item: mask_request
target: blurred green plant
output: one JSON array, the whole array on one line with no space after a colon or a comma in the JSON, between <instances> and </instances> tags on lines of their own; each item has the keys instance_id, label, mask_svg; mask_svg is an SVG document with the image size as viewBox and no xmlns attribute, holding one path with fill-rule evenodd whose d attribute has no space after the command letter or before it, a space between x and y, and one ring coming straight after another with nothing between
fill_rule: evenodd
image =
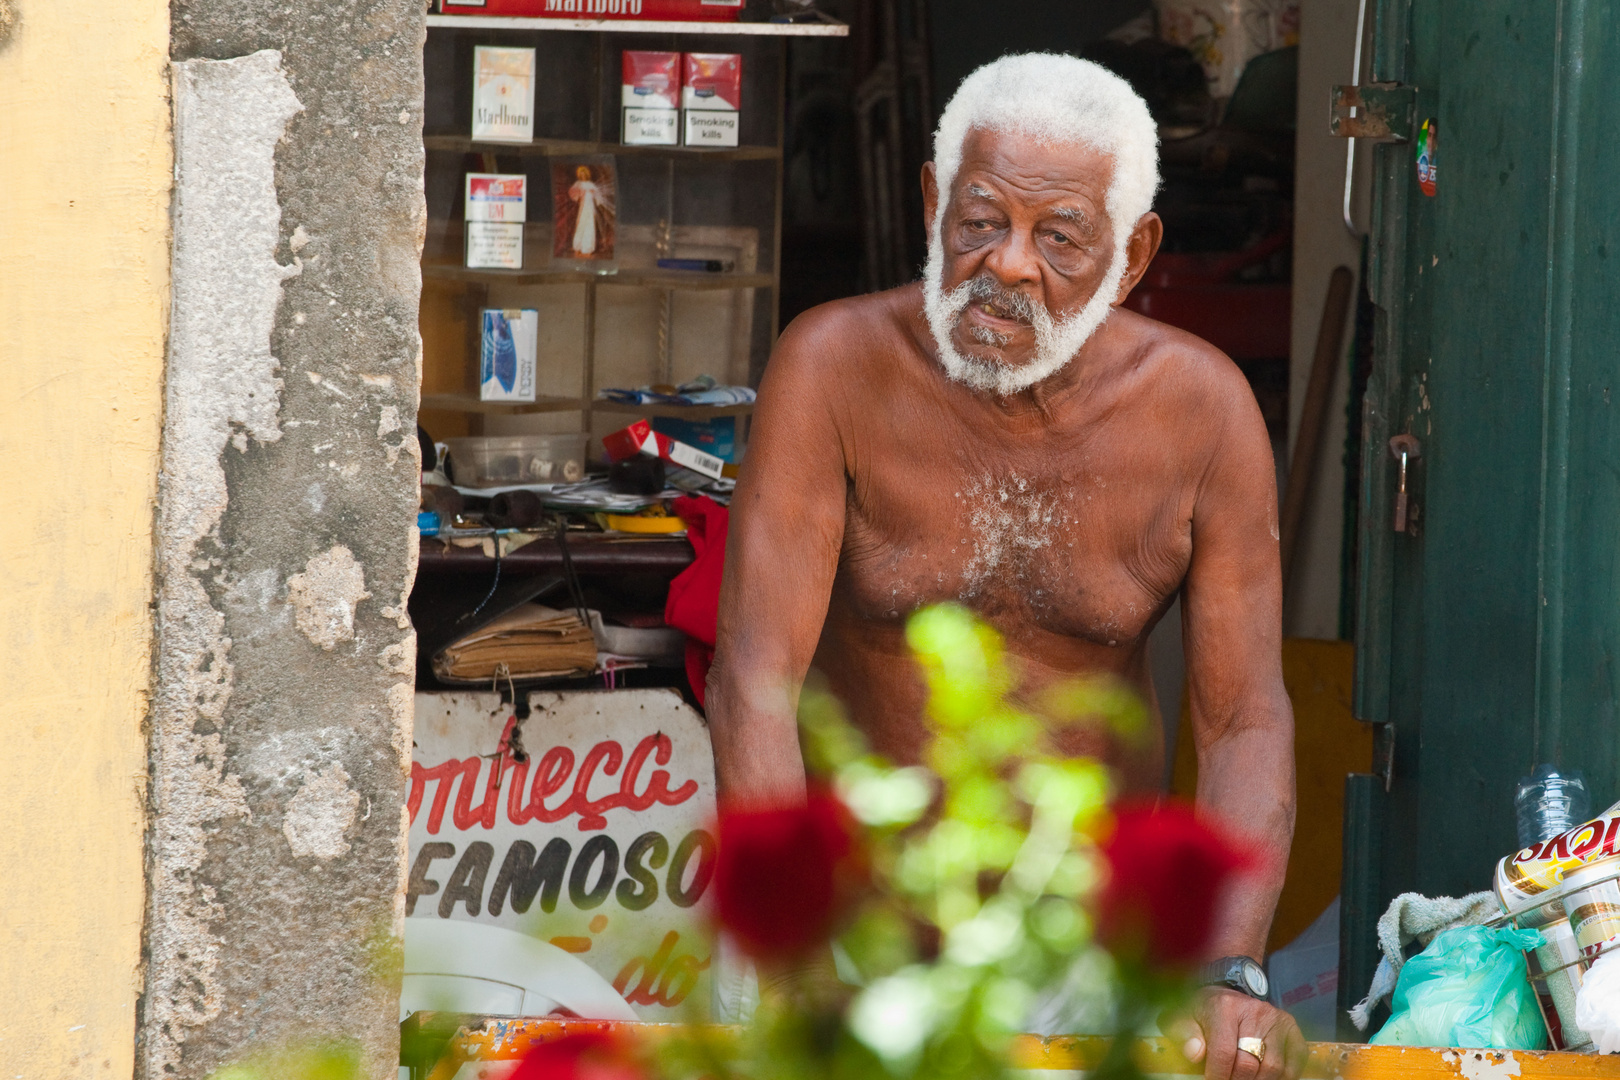
<instances>
[{"instance_id":1,"label":"blurred green plant","mask_svg":"<svg viewBox=\"0 0 1620 1080\"><path fill-rule=\"evenodd\" d=\"M342 1041L312 1043L299 1047L258 1053L244 1060L221 1068L209 1074L209 1080L359 1080L367 1074L363 1071L360 1052L354 1044Z\"/></svg>"},{"instance_id":2,"label":"blurred green plant","mask_svg":"<svg viewBox=\"0 0 1620 1080\"><path fill-rule=\"evenodd\" d=\"M1175 1002L1184 985L1177 979L1121 982L1112 958L1095 943L1091 901L1107 875L1095 838L1108 830L1112 778L1099 760L1062 753L1057 739L1078 729L1093 739L1137 743L1148 733L1148 712L1140 697L1116 680L1100 677L1067 678L1025 702L1018 697L1019 673L998 632L958 605L919 610L907 624L907 640L927 682L930 735L925 766L898 767L873 753L830 695L807 690L800 707L801 743L811 780L828 785L858 823L868 887L835 941L858 986L840 986L812 973L831 966L807 962L786 994L766 994L752 1024L736 1039L698 1031L663 1046L657 1070L667 1075L784 1080L823 1078L997 1077L1011 1074L1006 1050L1042 997L1067 1015L1088 1014L1096 1030L1112 1030L1126 1016L1133 1035L1145 1016ZM1120 1002L1120 986L1151 991L1152 1002ZM1109 1062L1114 1077L1134 1071L1128 1052Z\"/></svg>"}]
</instances>

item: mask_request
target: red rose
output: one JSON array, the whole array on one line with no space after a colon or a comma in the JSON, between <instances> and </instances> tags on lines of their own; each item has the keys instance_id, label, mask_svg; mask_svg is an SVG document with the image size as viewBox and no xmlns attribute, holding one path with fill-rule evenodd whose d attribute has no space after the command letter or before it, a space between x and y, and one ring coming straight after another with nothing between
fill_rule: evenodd
<instances>
[{"instance_id":1,"label":"red rose","mask_svg":"<svg viewBox=\"0 0 1620 1080\"><path fill-rule=\"evenodd\" d=\"M1114 830L1102 846L1110 875L1097 907L1098 940L1121 960L1159 969L1188 968L1199 962L1211 935L1218 901L1233 877L1253 867L1255 854L1182 804L1127 803L1114 808Z\"/></svg>"},{"instance_id":2,"label":"red rose","mask_svg":"<svg viewBox=\"0 0 1620 1080\"><path fill-rule=\"evenodd\" d=\"M722 810L718 826L719 848L714 881L717 920L751 956L766 959L789 959L802 956L829 939L861 876L856 864L853 820L840 802L828 793L812 793L802 807L764 809L733 807Z\"/></svg>"},{"instance_id":3,"label":"red rose","mask_svg":"<svg viewBox=\"0 0 1620 1080\"><path fill-rule=\"evenodd\" d=\"M624 1040L603 1032L579 1032L566 1034L562 1038L537 1045L526 1054L519 1065L510 1075L509 1080L647 1080L647 1076Z\"/></svg>"}]
</instances>

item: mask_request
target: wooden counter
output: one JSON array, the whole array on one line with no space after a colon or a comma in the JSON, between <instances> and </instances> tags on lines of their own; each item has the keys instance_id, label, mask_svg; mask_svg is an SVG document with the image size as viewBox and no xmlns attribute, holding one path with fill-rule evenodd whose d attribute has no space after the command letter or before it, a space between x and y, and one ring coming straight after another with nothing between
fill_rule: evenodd
<instances>
[{"instance_id":1,"label":"wooden counter","mask_svg":"<svg viewBox=\"0 0 1620 1080\"><path fill-rule=\"evenodd\" d=\"M644 538L572 531L567 538L569 554L576 571L582 575L627 571L665 573L672 577L693 562L694 552L684 536ZM420 542L419 574L494 574L495 561L477 548L456 547L425 536ZM503 557L502 573L536 574L556 572L562 568L562 553L556 541L549 537L542 537Z\"/></svg>"},{"instance_id":2,"label":"wooden counter","mask_svg":"<svg viewBox=\"0 0 1620 1080\"><path fill-rule=\"evenodd\" d=\"M1620 1077L1620 1058L1574 1053L1416 1048L1314 1042L1304 1076L1308 1080L1550 1080L1565 1078ZM571 1032L615 1031L637 1038L658 1038L676 1029L672 1025L530 1018L491 1018L439 1013L416 1013L402 1023L401 1064L413 1068L413 1080L449 1080L467 1061L497 1061L518 1059L533 1045L557 1039ZM1081 1071L1097 1066L1111 1041L1104 1036L1020 1037L1015 1042L1011 1056L1015 1067L1032 1070ZM1201 1068L1185 1061L1166 1039L1141 1039L1138 1062L1149 1075L1201 1076Z\"/></svg>"}]
</instances>

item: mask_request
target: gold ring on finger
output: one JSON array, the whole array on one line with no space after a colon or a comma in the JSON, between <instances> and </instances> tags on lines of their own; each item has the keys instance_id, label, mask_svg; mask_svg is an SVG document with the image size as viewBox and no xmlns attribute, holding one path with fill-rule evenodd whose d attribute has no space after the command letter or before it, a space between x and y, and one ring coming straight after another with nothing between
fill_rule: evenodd
<instances>
[{"instance_id":1,"label":"gold ring on finger","mask_svg":"<svg viewBox=\"0 0 1620 1080\"><path fill-rule=\"evenodd\" d=\"M1258 1061L1263 1061L1266 1047L1263 1039L1256 1037L1240 1037L1237 1042L1238 1050L1252 1056Z\"/></svg>"}]
</instances>

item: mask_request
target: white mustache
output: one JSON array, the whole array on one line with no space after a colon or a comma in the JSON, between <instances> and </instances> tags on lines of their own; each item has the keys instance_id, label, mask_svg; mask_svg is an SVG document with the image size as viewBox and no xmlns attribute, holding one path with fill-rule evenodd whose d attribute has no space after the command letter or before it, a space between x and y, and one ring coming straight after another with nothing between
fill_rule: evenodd
<instances>
[{"instance_id":1,"label":"white mustache","mask_svg":"<svg viewBox=\"0 0 1620 1080\"><path fill-rule=\"evenodd\" d=\"M1020 291L1002 288L991 276L980 274L964 283L957 291L965 288L967 292L964 303L981 302L996 309L996 313L1027 324L1033 324L1040 314L1050 316L1050 312Z\"/></svg>"},{"instance_id":2,"label":"white mustache","mask_svg":"<svg viewBox=\"0 0 1620 1080\"><path fill-rule=\"evenodd\" d=\"M946 298L946 306L951 324L958 324L969 306L974 303L981 303L993 309L993 314L1029 325L1035 332L1038 345L1044 345L1055 338L1058 322L1045 306L1019 291L1004 288L990 275L981 273L957 286ZM1012 335L987 327L975 326L970 328L968 336L978 344L996 348L1004 347L1012 342Z\"/></svg>"}]
</instances>

